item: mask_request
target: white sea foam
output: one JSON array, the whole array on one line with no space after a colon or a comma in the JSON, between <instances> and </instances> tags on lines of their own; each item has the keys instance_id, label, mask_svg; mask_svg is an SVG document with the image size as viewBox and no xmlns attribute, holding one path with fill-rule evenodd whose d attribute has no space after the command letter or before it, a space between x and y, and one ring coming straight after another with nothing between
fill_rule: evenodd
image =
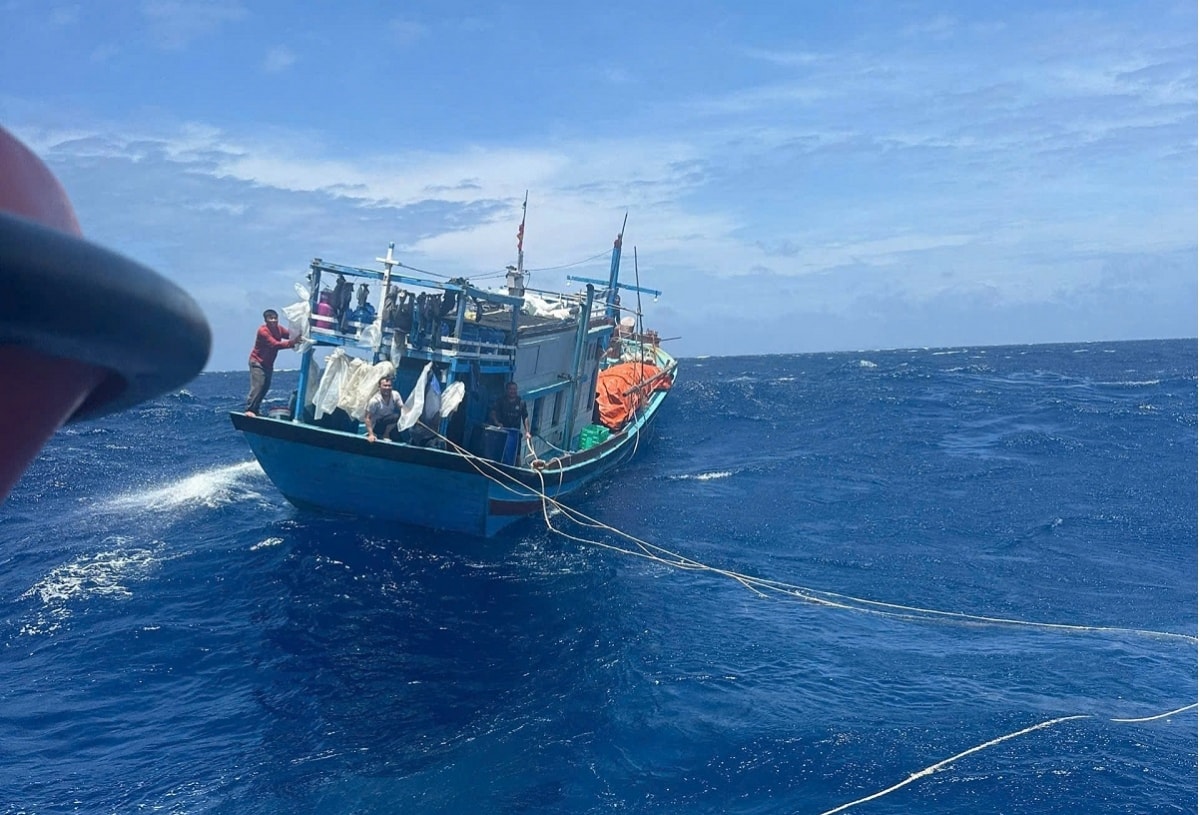
<instances>
[{"instance_id":1,"label":"white sea foam","mask_svg":"<svg viewBox=\"0 0 1200 815\"><path fill-rule=\"evenodd\" d=\"M257 551L277 546L283 543L283 539L279 537L269 537L250 547L250 551Z\"/></svg>"},{"instance_id":2,"label":"white sea foam","mask_svg":"<svg viewBox=\"0 0 1200 815\"><path fill-rule=\"evenodd\" d=\"M691 480L704 481L727 478L733 475L733 471L716 471L697 474L687 474L670 476L670 480Z\"/></svg>"},{"instance_id":3,"label":"white sea foam","mask_svg":"<svg viewBox=\"0 0 1200 815\"><path fill-rule=\"evenodd\" d=\"M142 509L161 511L169 511L180 507L195 506L214 508L245 500L261 499L262 495L253 486L254 482L258 482L264 473L257 461L249 461L199 472L167 485L145 489L119 495L100 505L98 509L119 512Z\"/></svg>"},{"instance_id":4,"label":"white sea foam","mask_svg":"<svg viewBox=\"0 0 1200 815\"><path fill-rule=\"evenodd\" d=\"M143 579L160 565L161 546L153 547L127 545L126 538L114 538L107 541L114 547L97 553L86 555L55 568L22 594L22 599L36 599L41 605L33 619L22 626L22 634L43 634L55 631L70 617L72 606L92 598L124 599L132 596L131 585Z\"/></svg>"},{"instance_id":5,"label":"white sea foam","mask_svg":"<svg viewBox=\"0 0 1200 815\"><path fill-rule=\"evenodd\" d=\"M1160 379L1150 379L1148 380L1127 380L1105 381L1099 381L1095 383L1097 386L1118 387L1137 387L1156 386L1162 383Z\"/></svg>"},{"instance_id":6,"label":"white sea foam","mask_svg":"<svg viewBox=\"0 0 1200 815\"><path fill-rule=\"evenodd\" d=\"M878 368L877 364L869 360L861 359L857 362L860 368L869 369Z\"/></svg>"}]
</instances>

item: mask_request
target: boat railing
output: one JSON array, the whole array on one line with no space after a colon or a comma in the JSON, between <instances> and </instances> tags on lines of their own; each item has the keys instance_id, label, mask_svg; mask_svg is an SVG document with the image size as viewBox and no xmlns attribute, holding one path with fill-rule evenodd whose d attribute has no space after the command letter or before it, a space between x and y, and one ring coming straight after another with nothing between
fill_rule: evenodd
<instances>
[{"instance_id":1,"label":"boat railing","mask_svg":"<svg viewBox=\"0 0 1200 815\"><path fill-rule=\"evenodd\" d=\"M484 363L503 363L512 361L516 352L516 345L443 335L436 339L426 335L422 341L415 342L406 334L401 336L398 344L406 356L422 356L452 358L468 362L473 361ZM360 331L373 325L349 321L345 325L350 330L343 332L333 328L317 326L314 322L309 329L309 336L319 345L347 347L351 346L370 347L364 344ZM396 339L395 330L386 327L382 332L382 348L390 347Z\"/></svg>"},{"instance_id":2,"label":"boat railing","mask_svg":"<svg viewBox=\"0 0 1200 815\"><path fill-rule=\"evenodd\" d=\"M465 340L455 337L448 337L442 336L439 341L439 345L444 347L448 354L464 360L477 360L483 362L499 362L510 361L514 356L516 349L515 345L490 343L469 339Z\"/></svg>"}]
</instances>

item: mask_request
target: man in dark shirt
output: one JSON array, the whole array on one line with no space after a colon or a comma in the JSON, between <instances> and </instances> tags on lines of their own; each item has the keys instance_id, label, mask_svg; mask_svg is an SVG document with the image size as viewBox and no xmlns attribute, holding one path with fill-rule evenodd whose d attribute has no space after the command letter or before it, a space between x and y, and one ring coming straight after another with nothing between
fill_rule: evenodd
<instances>
[{"instance_id":1,"label":"man in dark shirt","mask_svg":"<svg viewBox=\"0 0 1200 815\"><path fill-rule=\"evenodd\" d=\"M506 393L494 402L489 413L489 419L493 425L497 425L506 429L506 438L499 461L506 464L517 464L517 455L520 448L521 429L523 428L525 437L529 438L527 410L524 402L519 396L517 384L509 381L506 388Z\"/></svg>"},{"instance_id":2,"label":"man in dark shirt","mask_svg":"<svg viewBox=\"0 0 1200 815\"><path fill-rule=\"evenodd\" d=\"M263 312L264 323L258 330L253 348L249 356L250 388L244 412L249 416L257 415L263 399L270 387L276 355L280 349L294 347L295 341L290 339L289 330L278 325L278 313L271 309Z\"/></svg>"},{"instance_id":3,"label":"man in dark shirt","mask_svg":"<svg viewBox=\"0 0 1200 815\"><path fill-rule=\"evenodd\" d=\"M527 410L524 402L518 394L518 385L514 382L508 382L506 389L506 393L493 403L489 416L490 421L494 425L509 428L520 428L525 426L527 419Z\"/></svg>"}]
</instances>

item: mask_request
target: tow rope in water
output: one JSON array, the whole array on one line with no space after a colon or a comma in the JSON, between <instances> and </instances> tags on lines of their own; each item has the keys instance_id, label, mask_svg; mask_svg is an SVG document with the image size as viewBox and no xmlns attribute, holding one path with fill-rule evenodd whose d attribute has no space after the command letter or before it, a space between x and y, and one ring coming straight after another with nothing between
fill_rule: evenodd
<instances>
[{"instance_id":1,"label":"tow rope in water","mask_svg":"<svg viewBox=\"0 0 1200 815\"><path fill-rule=\"evenodd\" d=\"M570 507L548 494L546 487L547 473L552 479L555 468L562 475L560 459L534 460L530 466L538 475L542 489L535 490L495 465L492 461L480 457L442 436L446 444L466 459L483 476L511 493L523 495L532 494L542 502L542 515L548 530L560 536L583 544L638 557L679 569L707 572L734 580L762 598L772 593L827 607L910 621L948 621L1071 632L1121 634L1198 643L1195 635L1135 628L1042 622L924 608L868 599L750 575L704 563L643 540ZM554 525L551 514L557 514L580 526L602 531L629 542L632 548L574 534Z\"/></svg>"},{"instance_id":2,"label":"tow rope in water","mask_svg":"<svg viewBox=\"0 0 1200 815\"><path fill-rule=\"evenodd\" d=\"M878 792L825 811L820 815L833 815L847 810L853 807L882 797L896 791L913 782L943 769L962 758L1020 736L1066 722L1092 718L1098 718L1088 714L1067 716L1049 720L991 740L961 752L912 774L902 781ZM1147 717L1135 719L1112 718L1107 721L1118 723L1129 723L1146 722L1164 718L1197 708L1197 702L1177 709Z\"/></svg>"},{"instance_id":3,"label":"tow rope in water","mask_svg":"<svg viewBox=\"0 0 1200 815\"><path fill-rule=\"evenodd\" d=\"M753 576L703 563L643 540L569 507L547 493L546 472L556 468L562 476L561 460L556 457L546 461L535 459L530 463L541 483L541 491L535 491L488 460L477 456L437 433L448 446L461 455L484 477L510 492L527 496L532 490L542 502L542 514L548 531L574 541L690 571L705 571L734 580L762 598L774 593L828 607L920 622L947 621L1081 633L1121 634L1198 643L1197 636L1135 628L1049 623L938 610L872 600ZM880 791L825 811L820 815L834 815L885 796L948 767L963 758L1021 736L1069 722L1095 718L1118 724L1144 723L1171 717L1198 708L1198 702L1142 718L1107 718L1089 714L1070 715L1044 721L982 743L935 763ZM556 513L579 525L606 532L633 544L630 548L572 534L554 525L551 513Z\"/></svg>"}]
</instances>

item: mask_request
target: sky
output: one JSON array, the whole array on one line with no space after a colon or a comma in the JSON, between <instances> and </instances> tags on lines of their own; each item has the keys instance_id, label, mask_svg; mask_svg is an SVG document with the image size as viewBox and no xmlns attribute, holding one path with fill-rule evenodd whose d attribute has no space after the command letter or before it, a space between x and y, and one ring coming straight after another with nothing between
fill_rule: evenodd
<instances>
[{"instance_id":1,"label":"sky","mask_svg":"<svg viewBox=\"0 0 1200 815\"><path fill-rule=\"evenodd\" d=\"M933 0L558 2L284 2L280 0L0 0L0 122L41 156L66 187L86 237L140 261L182 286L203 308L215 332L209 370L243 370L263 309L291 305L312 258L374 268L390 242L403 264L492 287L516 256L516 231L528 190L525 261L533 288L562 289L567 274L605 278L613 239L627 214L622 280L641 283L663 294L641 298L646 320L680 357L1188 337L1197 336L1197 8L1195 0L947 2Z\"/></svg>"}]
</instances>

